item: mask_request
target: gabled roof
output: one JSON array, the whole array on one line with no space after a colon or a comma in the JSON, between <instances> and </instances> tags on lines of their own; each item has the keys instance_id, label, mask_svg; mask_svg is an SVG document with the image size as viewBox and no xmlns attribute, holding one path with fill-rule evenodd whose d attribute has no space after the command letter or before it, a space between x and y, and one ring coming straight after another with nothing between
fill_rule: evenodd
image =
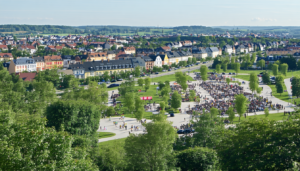
<instances>
[{"instance_id":1,"label":"gabled roof","mask_svg":"<svg viewBox=\"0 0 300 171\"><path fill-rule=\"evenodd\" d=\"M19 75L19 78L23 79L25 81L31 81L35 78L36 74L37 73L18 73L15 75Z\"/></svg>"},{"instance_id":2,"label":"gabled roof","mask_svg":"<svg viewBox=\"0 0 300 171\"><path fill-rule=\"evenodd\" d=\"M54 55L52 56L44 56L44 60L47 61L61 61L62 60L61 56Z\"/></svg>"},{"instance_id":3,"label":"gabled roof","mask_svg":"<svg viewBox=\"0 0 300 171\"><path fill-rule=\"evenodd\" d=\"M42 57L34 57L32 58L36 61L34 62L44 62L44 58Z\"/></svg>"}]
</instances>

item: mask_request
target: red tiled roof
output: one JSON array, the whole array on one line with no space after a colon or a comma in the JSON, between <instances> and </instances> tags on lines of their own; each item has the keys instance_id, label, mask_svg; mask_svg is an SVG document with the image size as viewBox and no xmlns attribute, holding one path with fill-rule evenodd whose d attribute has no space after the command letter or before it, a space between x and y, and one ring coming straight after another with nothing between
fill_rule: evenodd
<instances>
[{"instance_id":1,"label":"red tiled roof","mask_svg":"<svg viewBox=\"0 0 300 171\"><path fill-rule=\"evenodd\" d=\"M7 49L7 45L0 45L0 49Z\"/></svg>"},{"instance_id":2,"label":"red tiled roof","mask_svg":"<svg viewBox=\"0 0 300 171\"><path fill-rule=\"evenodd\" d=\"M25 81L31 81L35 78L36 74L37 73L18 73L15 75L19 75L19 78L23 79Z\"/></svg>"},{"instance_id":3,"label":"red tiled roof","mask_svg":"<svg viewBox=\"0 0 300 171\"><path fill-rule=\"evenodd\" d=\"M13 57L12 54L13 53L0 53L0 57L8 56L9 57Z\"/></svg>"},{"instance_id":4,"label":"red tiled roof","mask_svg":"<svg viewBox=\"0 0 300 171\"><path fill-rule=\"evenodd\" d=\"M47 61L57 61L62 60L61 56L58 56L55 55L51 56L44 56L44 60Z\"/></svg>"}]
</instances>

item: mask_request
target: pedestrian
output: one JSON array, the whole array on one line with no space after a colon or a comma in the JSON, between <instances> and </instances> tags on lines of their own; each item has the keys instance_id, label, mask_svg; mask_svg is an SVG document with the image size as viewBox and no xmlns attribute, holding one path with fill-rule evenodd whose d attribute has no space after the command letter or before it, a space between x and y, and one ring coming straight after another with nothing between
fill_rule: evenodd
<instances>
[{"instance_id":1,"label":"pedestrian","mask_svg":"<svg viewBox=\"0 0 300 171\"><path fill-rule=\"evenodd\" d=\"M184 117L184 122L186 120Z\"/></svg>"}]
</instances>

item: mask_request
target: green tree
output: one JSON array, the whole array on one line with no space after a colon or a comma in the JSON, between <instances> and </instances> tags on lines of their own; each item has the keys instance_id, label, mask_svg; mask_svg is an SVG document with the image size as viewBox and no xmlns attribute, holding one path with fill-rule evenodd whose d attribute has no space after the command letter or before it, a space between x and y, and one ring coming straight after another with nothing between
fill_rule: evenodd
<instances>
[{"instance_id":1,"label":"green tree","mask_svg":"<svg viewBox=\"0 0 300 171\"><path fill-rule=\"evenodd\" d=\"M124 107L127 107L129 113L132 113L134 111L135 107L135 100L134 93L130 92L132 93L127 93L125 94Z\"/></svg>"},{"instance_id":2,"label":"green tree","mask_svg":"<svg viewBox=\"0 0 300 171\"><path fill-rule=\"evenodd\" d=\"M282 92L283 94L283 86L281 82L277 82L279 83L276 83L276 87L277 93L280 93L280 96Z\"/></svg>"},{"instance_id":3,"label":"green tree","mask_svg":"<svg viewBox=\"0 0 300 171\"><path fill-rule=\"evenodd\" d=\"M197 63L197 61L196 57L193 57L192 59L192 63L195 64Z\"/></svg>"},{"instance_id":4,"label":"green tree","mask_svg":"<svg viewBox=\"0 0 300 171\"><path fill-rule=\"evenodd\" d=\"M264 84L270 84L270 76L268 72L264 71L262 76L262 80Z\"/></svg>"},{"instance_id":5,"label":"green tree","mask_svg":"<svg viewBox=\"0 0 300 171\"><path fill-rule=\"evenodd\" d=\"M297 97L297 99L300 95L300 77L298 76L294 76L292 80L292 95Z\"/></svg>"},{"instance_id":6,"label":"green tree","mask_svg":"<svg viewBox=\"0 0 300 171\"><path fill-rule=\"evenodd\" d=\"M277 76L278 74L278 65L277 64L273 64L272 67L272 72L274 76Z\"/></svg>"},{"instance_id":7,"label":"green tree","mask_svg":"<svg viewBox=\"0 0 300 171\"><path fill-rule=\"evenodd\" d=\"M212 107L211 109L210 107L210 110L211 120L212 118L217 116L219 112L217 108Z\"/></svg>"},{"instance_id":8,"label":"green tree","mask_svg":"<svg viewBox=\"0 0 300 171\"><path fill-rule=\"evenodd\" d=\"M269 110L270 109L266 108L264 110L265 117L268 117L269 115Z\"/></svg>"},{"instance_id":9,"label":"green tree","mask_svg":"<svg viewBox=\"0 0 300 171\"><path fill-rule=\"evenodd\" d=\"M249 103L247 99L243 94L240 94L235 96L235 102L234 100L235 106L235 108L239 116L239 123L240 121L240 117L247 111L247 107L248 103Z\"/></svg>"},{"instance_id":10,"label":"green tree","mask_svg":"<svg viewBox=\"0 0 300 171\"><path fill-rule=\"evenodd\" d=\"M288 65L285 63L284 63L280 65L280 70L282 74L286 76L288 69Z\"/></svg>"},{"instance_id":11,"label":"green tree","mask_svg":"<svg viewBox=\"0 0 300 171\"><path fill-rule=\"evenodd\" d=\"M265 60L261 59L262 60L258 61L257 66L261 67L263 69L265 66Z\"/></svg>"},{"instance_id":12,"label":"green tree","mask_svg":"<svg viewBox=\"0 0 300 171\"><path fill-rule=\"evenodd\" d=\"M176 131L170 123L164 119L165 120L159 121L155 121L150 123L144 124L145 129L147 130L147 134L142 134L136 135L132 134L125 140L125 144L124 148L126 152L126 156L128 163L129 170L169 170L168 168L174 166L174 162L173 148L173 144L177 136Z\"/></svg>"},{"instance_id":13,"label":"green tree","mask_svg":"<svg viewBox=\"0 0 300 171\"><path fill-rule=\"evenodd\" d=\"M143 87L144 83L144 79L140 78L138 80L138 85L142 87Z\"/></svg>"},{"instance_id":14,"label":"green tree","mask_svg":"<svg viewBox=\"0 0 300 171\"><path fill-rule=\"evenodd\" d=\"M188 58L187 64L189 65L192 64L192 58L190 58L192 57Z\"/></svg>"},{"instance_id":15,"label":"green tree","mask_svg":"<svg viewBox=\"0 0 300 171\"><path fill-rule=\"evenodd\" d=\"M106 114L107 116L111 116L115 115L115 112L114 107L111 106L107 108Z\"/></svg>"},{"instance_id":16,"label":"green tree","mask_svg":"<svg viewBox=\"0 0 300 171\"><path fill-rule=\"evenodd\" d=\"M233 124L233 121L235 117L235 113L233 107L229 107L227 111L227 113L229 117L228 118L231 124L232 122Z\"/></svg>"},{"instance_id":17,"label":"green tree","mask_svg":"<svg viewBox=\"0 0 300 171\"><path fill-rule=\"evenodd\" d=\"M181 151L178 152L176 156L177 160L177 164L176 166L180 168L182 170L217 170L218 159L216 151L213 150L213 149L202 147L194 147L196 148L191 148Z\"/></svg>"},{"instance_id":18,"label":"green tree","mask_svg":"<svg viewBox=\"0 0 300 171\"><path fill-rule=\"evenodd\" d=\"M235 63L234 65L234 69L237 75L240 71L240 63Z\"/></svg>"},{"instance_id":19,"label":"green tree","mask_svg":"<svg viewBox=\"0 0 300 171\"><path fill-rule=\"evenodd\" d=\"M92 135L98 130L101 113L97 106L86 101L80 100L71 100L67 101L62 100L55 102L48 106L46 112L46 116L48 121L47 123L47 127L52 127L54 126L56 130L61 130L62 126L64 127L66 131L70 132L71 134L84 135Z\"/></svg>"},{"instance_id":20,"label":"green tree","mask_svg":"<svg viewBox=\"0 0 300 171\"><path fill-rule=\"evenodd\" d=\"M231 82L230 78L226 78L226 81L229 86L230 81Z\"/></svg>"},{"instance_id":21,"label":"green tree","mask_svg":"<svg viewBox=\"0 0 300 171\"><path fill-rule=\"evenodd\" d=\"M222 68L225 73L227 70L227 63L223 63L225 64L222 64Z\"/></svg>"},{"instance_id":22,"label":"green tree","mask_svg":"<svg viewBox=\"0 0 300 171\"><path fill-rule=\"evenodd\" d=\"M145 110L144 107L144 101L140 99L141 98L137 96L136 95L134 104L135 106L135 110L134 114L137 120L141 120L143 118Z\"/></svg>"},{"instance_id":23,"label":"green tree","mask_svg":"<svg viewBox=\"0 0 300 171\"><path fill-rule=\"evenodd\" d=\"M141 73L140 68L139 66L136 66L134 70L135 77L139 77Z\"/></svg>"},{"instance_id":24,"label":"green tree","mask_svg":"<svg viewBox=\"0 0 300 171\"><path fill-rule=\"evenodd\" d=\"M207 76L208 69L206 65L202 65L200 68L200 74L203 81L206 81L208 78L208 74Z\"/></svg>"},{"instance_id":25,"label":"green tree","mask_svg":"<svg viewBox=\"0 0 300 171\"><path fill-rule=\"evenodd\" d=\"M3 137L0 142L1 147L0 152L0 170L72 170L98 170L91 160L84 157L88 156L84 150L82 154L83 158L81 159L74 159L72 145L72 135L62 131L57 131L52 128L46 128L46 119L41 119L33 117L27 120L23 120L22 122L14 122L12 119L12 113L9 111L1 111L0 116L0 136Z\"/></svg>"},{"instance_id":26,"label":"green tree","mask_svg":"<svg viewBox=\"0 0 300 171\"><path fill-rule=\"evenodd\" d=\"M190 90L190 94L189 95L190 101L195 101L196 94L194 90Z\"/></svg>"},{"instance_id":27,"label":"green tree","mask_svg":"<svg viewBox=\"0 0 300 171\"><path fill-rule=\"evenodd\" d=\"M250 76L249 87L252 92L252 93L257 90L258 84L258 79L256 74L255 73L251 73Z\"/></svg>"},{"instance_id":28,"label":"green tree","mask_svg":"<svg viewBox=\"0 0 300 171\"><path fill-rule=\"evenodd\" d=\"M182 102L181 95L176 91L174 91L173 95L172 93L171 102L171 107L175 109L178 109L181 105L181 100Z\"/></svg>"},{"instance_id":29,"label":"green tree","mask_svg":"<svg viewBox=\"0 0 300 171\"><path fill-rule=\"evenodd\" d=\"M300 129L298 125L300 120L296 119L283 122L278 122L274 120L264 119L254 117L239 124L237 124L235 129L224 137L221 143L216 146L216 150L218 154L220 165L222 170L292 170L294 167L294 161L298 159L299 141L299 137L297 133Z\"/></svg>"},{"instance_id":30,"label":"green tree","mask_svg":"<svg viewBox=\"0 0 300 171\"><path fill-rule=\"evenodd\" d=\"M221 72L221 64L217 64L216 67L216 72L219 73Z\"/></svg>"},{"instance_id":31,"label":"green tree","mask_svg":"<svg viewBox=\"0 0 300 171\"><path fill-rule=\"evenodd\" d=\"M145 85L145 91L147 91L150 87L150 85L151 81L149 77L148 77L144 79Z\"/></svg>"}]
</instances>

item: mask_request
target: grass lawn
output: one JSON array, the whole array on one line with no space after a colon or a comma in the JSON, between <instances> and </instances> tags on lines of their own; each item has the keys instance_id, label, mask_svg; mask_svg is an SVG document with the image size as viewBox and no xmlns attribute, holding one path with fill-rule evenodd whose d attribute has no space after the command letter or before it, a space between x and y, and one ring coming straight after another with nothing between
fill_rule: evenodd
<instances>
[{"instance_id":1,"label":"grass lawn","mask_svg":"<svg viewBox=\"0 0 300 171\"><path fill-rule=\"evenodd\" d=\"M268 85L272 90L272 95L281 100L288 102L290 102L289 99L288 92L285 92L281 93L281 96L280 93L277 93L276 86L277 85ZM283 90L286 90L286 87L284 83L283 86Z\"/></svg>"},{"instance_id":2,"label":"grass lawn","mask_svg":"<svg viewBox=\"0 0 300 171\"><path fill-rule=\"evenodd\" d=\"M99 139L104 138L112 137L116 135L115 133L109 132L97 132L98 136Z\"/></svg>"},{"instance_id":3,"label":"grass lawn","mask_svg":"<svg viewBox=\"0 0 300 171\"><path fill-rule=\"evenodd\" d=\"M287 119L288 115L284 116L284 113L275 113L273 114L269 114L268 118L271 120L277 120L275 121L283 120ZM241 122L244 121L248 120L249 118L253 118L255 117L260 119L261 118L265 118L265 115L256 115L252 116L247 116L246 119L243 115L240 120ZM239 117L235 117L233 121L234 124L239 123Z\"/></svg>"},{"instance_id":4,"label":"grass lawn","mask_svg":"<svg viewBox=\"0 0 300 171\"><path fill-rule=\"evenodd\" d=\"M101 153L102 147L115 148L116 146L120 146L124 147L126 138L122 138L120 139L112 140L98 143L98 147L99 147Z\"/></svg>"},{"instance_id":5,"label":"grass lawn","mask_svg":"<svg viewBox=\"0 0 300 171\"><path fill-rule=\"evenodd\" d=\"M250 75L237 75L232 77L240 79L247 81L250 81Z\"/></svg>"},{"instance_id":6,"label":"grass lawn","mask_svg":"<svg viewBox=\"0 0 300 171\"><path fill-rule=\"evenodd\" d=\"M152 83L153 82L157 82L161 81L164 82L168 80L169 81L176 81L175 74L171 74L173 75L167 75L159 77L153 78L151 78ZM189 76L187 76L187 80L191 80L189 81L193 80L193 78Z\"/></svg>"}]
</instances>

